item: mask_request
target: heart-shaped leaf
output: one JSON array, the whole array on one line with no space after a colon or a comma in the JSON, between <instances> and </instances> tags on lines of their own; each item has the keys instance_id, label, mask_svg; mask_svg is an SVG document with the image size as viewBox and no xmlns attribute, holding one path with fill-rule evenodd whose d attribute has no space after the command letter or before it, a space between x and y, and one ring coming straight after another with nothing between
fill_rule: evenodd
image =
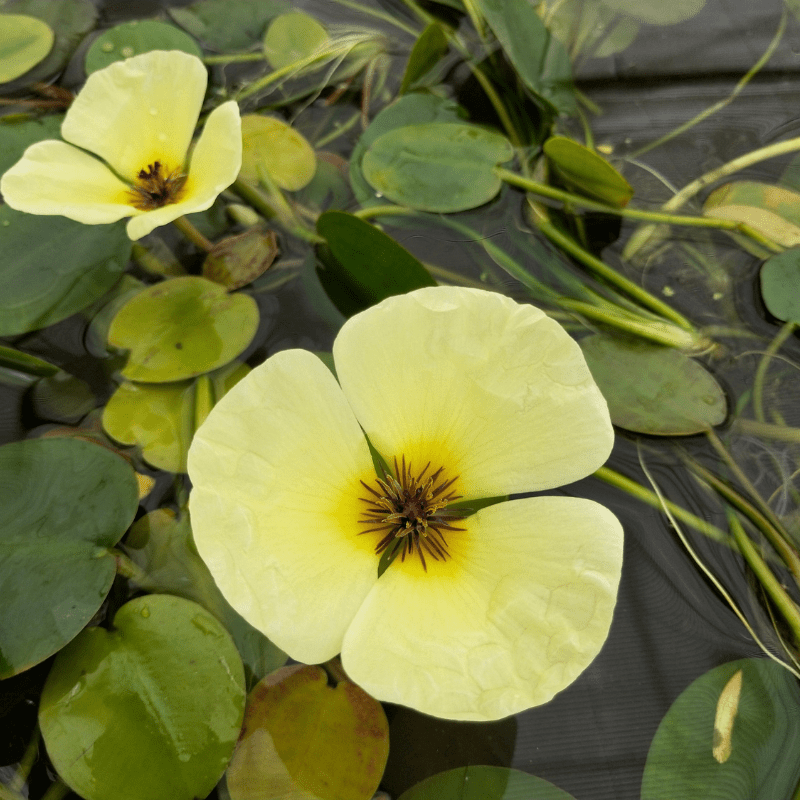
<instances>
[{"instance_id":1,"label":"heart-shaped leaf","mask_svg":"<svg viewBox=\"0 0 800 800\"><path fill-rule=\"evenodd\" d=\"M191 800L208 795L225 769L239 733L245 699L243 668L234 644L220 623L208 612L190 600L166 595L151 595L133 599L117 611L112 629L88 628L58 655L43 689L38 720L49 755L61 778L84 800Z\"/></svg>"},{"instance_id":2,"label":"heart-shaped leaf","mask_svg":"<svg viewBox=\"0 0 800 800\"><path fill-rule=\"evenodd\" d=\"M426 123L397 128L377 138L365 153L362 163L363 175L375 190L396 203L420 210L447 213L473 208L492 200L503 184L493 168L513 158L513 147L503 136L473 125L438 123Z\"/></svg>"},{"instance_id":3,"label":"heart-shaped leaf","mask_svg":"<svg viewBox=\"0 0 800 800\"><path fill-rule=\"evenodd\" d=\"M178 381L217 369L240 355L253 339L259 322L258 306L250 296L243 294L228 294L223 286L201 277L188 276L168 280L150 287L134 296L118 311L109 328L108 341L111 346L130 351L127 363L121 374L130 380L151 383Z\"/></svg>"},{"instance_id":4,"label":"heart-shaped leaf","mask_svg":"<svg viewBox=\"0 0 800 800\"><path fill-rule=\"evenodd\" d=\"M0 678L5 678L44 660L73 639L96 613L109 590L116 572L115 557L109 550L116 545L132 520L138 504L135 476L129 464L106 448L78 439L49 438L22 441L0 447L0 643Z\"/></svg>"},{"instance_id":5,"label":"heart-shaped leaf","mask_svg":"<svg viewBox=\"0 0 800 800\"><path fill-rule=\"evenodd\" d=\"M326 673L318 666L295 666L282 668L260 682L249 695L239 744L226 774L227 787L232 800L246 800L257 797L292 800L370 800L379 784L388 754L388 724L381 705L350 681L342 681L334 689L328 686Z\"/></svg>"}]
</instances>

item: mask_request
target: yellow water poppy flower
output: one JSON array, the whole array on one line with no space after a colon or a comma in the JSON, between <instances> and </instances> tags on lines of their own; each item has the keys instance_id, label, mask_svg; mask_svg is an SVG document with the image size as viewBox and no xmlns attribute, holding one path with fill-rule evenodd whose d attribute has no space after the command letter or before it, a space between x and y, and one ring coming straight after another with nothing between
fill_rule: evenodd
<instances>
[{"instance_id":1,"label":"yellow water poppy flower","mask_svg":"<svg viewBox=\"0 0 800 800\"><path fill-rule=\"evenodd\" d=\"M573 681L597 655L609 632L621 570L623 531L614 514L594 501L560 495L507 500L465 516L454 503L553 488L585 477L605 462L614 440L607 408L576 343L558 324L533 307L487 291L434 286L388 299L345 322L332 347L339 382L314 354L297 349L277 353L243 379L215 407L197 432L189 451L190 509L196 545L226 598L241 615L299 662L320 663L340 652L348 676L375 697L441 717L464 720L495 720L546 701ZM365 435L392 468L390 474L377 476ZM396 548L395 561L378 577L379 555Z\"/></svg>"},{"instance_id":2,"label":"yellow water poppy flower","mask_svg":"<svg viewBox=\"0 0 800 800\"><path fill-rule=\"evenodd\" d=\"M0 190L8 206L26 213L63 216L87 224L104 224L131 217L126 230L133 241L183 215L209 208L217 196L236 179L241 165L241 132L238 105L230 100L212 111L192 152L188 153L206 91L207 72L200 58L178 51L153 51L115 63L91 74L66 114L60 131L65 141L47 140L32 144L0 180Z\"/></svg>"}]
</instances>

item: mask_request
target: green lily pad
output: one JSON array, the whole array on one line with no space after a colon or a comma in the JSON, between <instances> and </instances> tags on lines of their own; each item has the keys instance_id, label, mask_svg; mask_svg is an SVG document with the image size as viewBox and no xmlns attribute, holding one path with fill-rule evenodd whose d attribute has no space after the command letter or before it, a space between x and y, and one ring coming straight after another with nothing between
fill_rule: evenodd
<instances>
[{"instance_id":1,"label":"green lily pad","mask_svg":"<svg viewBox=\"0 0 800 800\"><path fill-rule=\"evenodd\" d=\"M436 282L421 262L384 232L354 215L338 211L329 211L318 217L317 232L326 239L332 259L320 254L326 269L319 271L321 282L332 301L345 316L351 316L390 296L401 294L426 286L435 286Z\"/></svg>"},{"instance_id":2,"label":"green lily pad","mask_svg":"<svg viewBox=\"0 0 800 800\"><path fill-rule=\"evenodd\" d=\"M43 419L70 424L76 424L97 406L97 400L88 383L65 371L59 371L55 375L41 378L32 389L31 397L37 416Z\"/></svg>"},{"instance_id":3,"label":"green lily pad","mask_svg":"<svg viewBox=\"0 0 800 800\"><path fill-rule=\"evenodd\" d=\"M54 32L47 23L35 17L17 14L0 14L0 83L6 83L23 75L44 59L54 44Z\"/></svg>"},{"instance_id":4,"label":"green lily pad","mask_svg":"<svg viewBox=\"0 0 800 800\"><path fill-rule=\"evenodd\" d=\"M54 41L46 56L31 69L4 89L8 91L46 79L63 68L72 54L83 38L95 25L98 14L97 6L89 0L11 0L2 6L3 13L24 15L36 18L47 24L54 34Z\"/></svg>"},{"instance_id":5,"label":"green lily pad","mask_svg":"<svg viewBox=\"0 0 800 800\"><path fill-rule=\"evenodd\" d=\"M172 7L167 9L170 16L187 31L210 48L220 51L229 52L246 49L256 42L261 41L267 24L274 18L291 10L291 3L281 0L201 0L184 7L178 8Z\"/></svg>"},{"instance_id":6,"label":"green lily pad","mask_svg":"<svg viewBox=\"0 0 800 800\"><path fill-rule=\"evenodd\" d=\"M327 31L316 19L302 12L293 12L277 16L270 24L264 37L263 48L266 59L273 69L281 69L313 54L329 40Z\"/></svg>"},{"instance_id":7,"label":"green lily pad","mask_svg":"<svg viewBox=\"0 0 800 800\"><path fill-rule=\"evenodd\" d=\"M574 113L576 106L575 93L572 83L572 70L569 56L560 41L552 36L532 4L527 0L474 0L522 80L534 95L554 111L560 113Z\"/></svg>"},{"instance_id":8,"label":"green lily pad","mask_svg":"<svg viewBox=\"0 0 800 800\"><path fill-rule=\"evenodd\" d=\"M12 166L19 161L23 153L28 146L36 142L48 139L60 139L60 129L64 116L59 114L35 118L21 118L14 116L0 117L0 174L4 173Z\"/></svg>"},{"instance_id":9,"label":"green lily pad","mask_svg":"<svg viewBox=\"0 0 800 800\"><path fill-rule=\"evenodd\" d=\"M288 657L264 635L244 620L226 601L217 587L207 567L198 554L194 545L188 514L177 518L171 509L158 509L138 519L125 539L125 549L131 559L143 572L143 577L135 579L135 583L147 592L173 594L198 603L217 618L231 635L244 664L248 685L252 685L269 673L284 665Z\"/></svg>"},{"instance_id":10,"label":"green lily pad","mask_svg":"<svg viewBox=\"0 0 800 800\"><path fill-rule=\"evenodd\" d=\"M51 325L81 310L99 298L118 280L130 257L131 243L126 234L124 222L89 226L61 217L31 215L16 211L3 204L0 208L0 283L4 287L0 297L0 335L6 336L24 333Z\"/></svg>"},{"instance_id":11,"label":"green lily pad","mask_svg":"<svg viewBox=\"0 0 800 800\"><path fill-rule=\"evenodd\" d=\"M75 439L48 438L22 441L0 447L0 598L0 678L5 678L41 662L73 639L96 613L111 586L116 570L115 559L109 549L115 546L132 520L138 504L134 472L126 461L103 447Z\"/></svg>"},{"instance_id":12,"label":"green lily pad","mask_svg":"<svg viewBox=\"0 0 800 800\"><path fill-rule=\"evenodd\" d=\"M202 51L192 37L175 26L156 20L131 20L102 32L93 42L86 54L84 65L87 74L104 68L115 62L137 55L155 50L177 50L202 58Z\"/></svg>"},{"instance_id":13,"label":"green lily pad","mask_svg":"<svg viewBox=\"0 0 800 800\"><path fill-rule=\"evenodd\" d=\"M61 779L85 800L190 800L207 796L223 773L238 737L245 699L242 664L231 639L217 620L200 606L182 598L165 595L151 595L132 600L117 611L111 630L97 627L86 629L57 656L42 693L38 718L47 751Z\"/></svg>"},{"instance_id":14,"label":"green lily pad","mask_svg":"<svg viewBox=\"0 0 800 800\"><path fill-rule=\"evenodd\" d=\"M242 116L242 142L243 146L242 165L239 177L251 184L258 184L264 171L267 178L283 189L291 191L299 190L308 184L313 177L316 169L316 158L313 148L301 134L280 119L254 114Z\"/></svg>"},{"instance_id":15,"label":"green lily pad","mask_svg":"<svg viewBox=\"0 0 800 800\"><path fill-rule=\"evenodd\" d=\"M319 666L298 666L281 669L261 681L249 695L240 740L226 774L226 781L231 800L246 800L257 797L291 800L344 800L368 800L373 797L383 774L389 748L388 725L381 705L353 683L342 681L334 688L328 687L326 672Z\"/></svg>"},{"instance_id":16,"label":"green lily pad","mask_svg":"<svg viewBox=\"0 0 800 800\"><path fill-rule=\"evenodd\" d=\"M150 287L136 295L119 310L110 325L108 337L109 346L130 351L127 363L121 374L129 380L153 383L178 381L211 371L230 362L243 352L253 339L259 322L258 308L253 298L243 294L228 294L223 286L201 277L189 276L168 280Z\"/></svg>"},{"instance_id":17,"label":"green lily pad","mask_svg":"<svg viewBox=\"0 0 800 800\"><path fill-rule=\"evenodd\" d=\"M143 458L154 467L176 473L185 473L187 452L195 431L205 417L201 412L206 396L210 395L210 408L250 370L247 366L237 362L195 379L163 384L123 382L105 406L101 424L110 437L124 445L136 445L141 448Z\"/></svg>"},{"instance_id":18,"label":"green lily pad","mask_svg":"<svg viewBox=\"0 0 800 800\"><path fill-rule=\"evenodd\" d=\"M412 49L408 59L399 91L401 95L423 79L443 57L447 53L449 45L442 26L433 21L423 30Z\"/></svg>"},{"instance_id":19,"label":"green lily pad","mask_svg":"<svg viewBox=\"0 0 800 800\"><path fill-rule=\"evenodd\" d=\"M704 216L741 222L745 223L783 247L789 248L800 245L800 194L779 186L753 181L738 181L718 188L709 195L703 206Z\"/></svg>"},{"instance_id":20,"label":"green lily pad","mask_svg":"<svg viewBox=\"0 0 800 800\"><path fill-rule=\"evenodd\" d=\"M800 690L795 679L786 669L769 659L752 658L730 662L708 672L693 682L674 702L659 726L650 747L643 776L641 800L751 800L755 798L790 798L800 779L800 763L795 756L795 745L800 735Z\"/></svg>"},{"instance_id":21,"label":"green lily pad","mask_svg":"<svg viewBox=\"0 0 800 800\"><path fill-rule=\"evenodd\" d=\"M503 184L494 171L495 166L513 158L513 147L503 136L476 126L464 124L428 123L407 126L389 131L375 140L364 155L362 163L363 175L373 188L393 202L419 210L447 213L474 208L493 199Z\"/></svg>"},{"instance_id":22,"label":"green lily pad","mask_svg":"<svg viewBox=\"0 0 800 800\"><path fill-rule=\"evenodd\" d=\"M404 792L397 800L574 800L573 796L540 778L511 768L487 766L468 766L449 770L430 777Z\"/></svg>"},{"instance_id":23,"label":"green lily pad","mask_svg":"<svg viewBox=\"0 0 800 800\"><path fill-rule=\"evenodd\" d=\"M363 176L362 165L364 155L376 139L392 130L420 123L460 123L467 114L462 109L450 100L430 94L420 93L410 93L401 97L378 113L356 143L350 158L350 182L355 196L362 205L373 205L383 203Z\"/></svg>"},{"instance_id":24,"label":"green lily pad","mask_svg":"<svg viewBox=\"0 0 800 800\"><path fill-rule=\"evenodd\" d=\"M661 0L602 0L604 5L619 13L628 15L644 23L659 25L668 25L687 20L697 15L703 8L706 0L672 0L668 3Z\"/></svg>"},{"instance_id":25,"label":"green lily pad","mask_svg":"<svg viewBox=\"0 0 800 800\"><path fill-rule=\"evenodd\" d=\"M599 334L581 339L579 343L591 372L607 402L613 424L628 430L653 435L689 435L704 432L723 422L727 414L727 401L723 391L715 379L701 364L676 350L641 341L623 339Z\"/></svg>"},{"instance_id":26,"label":"green lily pad","mask_svg":"<svg viewBox=\"0 0 800 800\"><path fill-rule=\"evenodd\" d=\"M594 151L570 139L560 136L552 136L544 143L543 150L554 170L568 188L579 192L587 196L616 207L625 207L633 194L633 189L624 177L605 159Z\"/></svg>"},{"instance_id":27,"label":"green lily pad","mask_svg":"<svg viewBox=\"0 0 800 800\"><path fill-rule=\"evenodd\" d=\"M793 249L770 257L762 266L760 273L760 282L763 301L770 313L779 320L800 323L800 251Z\"/></svg>"}]
</instances>

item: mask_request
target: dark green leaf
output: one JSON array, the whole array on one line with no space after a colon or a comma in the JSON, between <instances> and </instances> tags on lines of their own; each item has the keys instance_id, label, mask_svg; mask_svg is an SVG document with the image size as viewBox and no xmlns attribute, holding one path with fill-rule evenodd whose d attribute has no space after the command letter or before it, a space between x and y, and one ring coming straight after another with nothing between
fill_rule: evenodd
<instances>
[{"instance_id":1,"label":"dark green leaf","mask_svg":"<svg viewBox=\"0 0 800 800\"><path fill-rule=\"evenodd\" d=\"M607 402L613 424L628 430L654 435L688 435L703 432L723 422L727 413L726 397L716 380L701 364L676 350L642 341L617 338L609 335L598 334L581 339L579 343L592 374Z\"/></svg>"},{"instance_id":2,"label":"dark green leaf","mask_svg":"<svg viewBox=\"0 0 800 800\"><path fill-rule=\"evenodd\" d=\"M795 248L773 256L762 265L760 273L760 282L763 301L770 313L779 320L800 323L800 252Z\"/></svg>"},{"instance_id":3,"label":"dark green leaf","mask_svg":"<svg viewBox=\"0 0 800 800\"><path fill-rule=\"evenodd\" d=\"M562 44L549 33L530 0L474 0L492 29L512 64L527 87L548 106L560 113L573 113L576 107L570 59Z\"/></svg>"},{"instance_id":4,"label":"dark green leaf","mask_svg":"<svg viewBox=\"0 0 800 800\"><path fill-rule=\"evenodd\" d=\"M126 266L131 253L131 242L126 234L124 222L107 225L84 225L62 217L30 215L2 206L0 210L0 280L3 290L0 300L0 335L13 335L38 329L59 321L82 309L99 298L116 282Z\"/></svg>"},{"instance_id":5,"label":"dark green leaf","mask_svg":"<svg viewBox=\"0 0 800 800\"><path fill-rule=\"evenodd\" d=\"M63 115L50 115L40 118L19 120L7 117L0 118L0 174L4 173L12 166L19 161L23 153L28 146L36 142L48 139L60 139L60 129L63 119Z\"/></svg>"},{"instance_id":6,"label":"dark green leaf","mask_svg":"<svg viewBox=\"0 0 800 800\"><path fill-rule=\"evenodd\" d=\"M116 613L111 630L95 627L87 629L57 656L40 698L39 721L47 751L60 777L85 800L188 800L206 797L222 775L235 745L242 720L245 697L242 664L231 639L218 621L200 606L182 598L165 595L151 595L131 600Z\"/></svg>"},{"instance_id":7,"label":"dark green leaf","mask_svg":"<svg viewBox=\"0 0 800 800\"><path fill-rule=\"evenodd\" d=\"M796 743L800 734L800 690L794 677L784 668L770 659L753 658L730 662L714 669L694 681L675 701L660 724L650 747L642 781L641 800L747 800L793 797L800 775L800 761L796 757Z\"/></svg>"},{"instance_id":8,"label":"dark green leaf","mask_svg":"<svg viewBox=\"0 0 800 800\"><path fill-rule=\"evenodd\" d=\"M67 424L75 424L88 414L97 404L97 399L88 384L75 376L60 370L57 374L40 379L33 388L31 394L36 413L40 418Z\"/></svg>"},{"instance_id":9,"label":"dark green leaf","mask_svg":"<svg viewBox=\"0 0 800 800\"><path fill-rule=\"evenodd\" d=\"M389 236L374 226L346 212L330 211L321 215L317 222L317 232L326 239L333 259L324 259L325 269L319 274L323 285L337 308L348 317L390 296L401 294L426 286L433 286L437 283L418 260Z\"/></svg>"},{"instance_id":10,"label":"dark green leaf","mask_svg":"<svg viewBox=\"0 0 800 800\"><path fill-rule=\"evenodd\" d=\"M0 447L0 640L0 679L28 668L53 654L75 637L97 611L110 588L115 574L115 558L108 550L118 542L132 519L138 504L135 474L128 463L104 447L75 439L48 438L22 441Z\"/></svg>"},{"instance_id":11,"label":"dark green leaf","mask_svg":"<svg viewBox=\"0 0 800 800\"><path fill-rule=\"evenodd\" d=\"M520 771L503 767L483 766L469 766L449 770L430 777L403 793L398 800L575 800L572 796L547 781Z\"/></svg>"},{"instance_id":12,"label":"dark green leaf","mask_svg":"<svg viewBox=\"0 0 800 800\"><path fill-rule=\"evenodd\" d=\"M193 39L183 31L169 24L156 20L134 20L118 25L103 32L93 42L85 56L85 70L87 74L106 67L115 62L137 55L155 50L178 50L202 58L202 51Z\"/></svg>"},{"instance_id":13,"label":"dark green leaf","mask_svg":"<svg viewBox=\"0 0 800 800\"><path fill-rule=\"evenodd\" d=\"M435 22L428 25L417 40L410 54L399 91L401 95L406 93L413 85L424 77L444 55L448 49L448 41L441 26Z\"/></svg>"}]
</instances>

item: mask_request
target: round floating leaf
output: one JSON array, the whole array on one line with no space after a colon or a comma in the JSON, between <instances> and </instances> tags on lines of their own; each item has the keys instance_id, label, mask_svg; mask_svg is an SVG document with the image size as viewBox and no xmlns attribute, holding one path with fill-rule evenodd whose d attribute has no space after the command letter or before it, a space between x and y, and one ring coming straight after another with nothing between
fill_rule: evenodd
<instances>
[{"instance_id":1,"label":"round floating leaf","mask_svg":"<svg viewBox=\"0 0 800 800\"><path fill-rule=\"evenodd\" d=\"M633 17L641 22L658 25L668 25L690 19L699 13L705 5L705 0L671 0L667 2L660 0L603 0L603 4L614 11Z\"/></svg>"},{"instance_id":2,"label":"round floating leaf","mask_svg":"<svg viewBox=\"0 0 800 800\"><path fill-rule=\"evenodd\" d=\"M362 171L362 165L364 154L377 138L394 129L421 123L460 123L466 115L456 104L449 100L431 94L411 93L400 98L379 112L358 140L351 155L349 169L351 186L356 197L362 205L375 205L383 202L364 178Z\"/></svg>"},{"instance_id":3,"label":"round floating leaf","mask_svg":"<svg viewBox=\"0 0 800 800\"><path fill-rule=\"evenodd\" d=\"M186 473L186 455L195 431L202 419L198 419L198 394L203 394L207 384L211 390L211 406L250 370L246 365L234 363L196 379L163 384L141 384L126 382L120 385L105 407L102 418L103 427L111 438L125 445L138 445L141 449L143 458L154 467L176 473Z\"/></svg>"},{"instance_id":4,"label":"round floating leaf","mask_svg":"<svg viewBox=\"0 0 800 800\"><path fill-rule=\"evenodd\" d=\"M295 666L283 668L260 682L249 695L240 740L226 775L227 787L232 800L279 797L288 800L343 800L370 800L378 786L388 757L388 724L381 705L354 684L344 680L334 688L328 687L326 673L319 666Z\"/></svg>"},{"instance_id":5,"label":"round floating leaf","mask_svg":"<svg viewBox=\"0 0 800 800\"><path fill-rule=\"evenodd\" d=\"M47 139L59 139L61 124L64 117L59 114L30 119L21 118L14 116L0 117L0 174L4 173L19 160L27 147L33 143Z\"/></svg>"},{"instance_id":6,"label":"round floating leaf","mask_svg":"<svg viewBox=\"0 0 800 800\"><path fill-rule=\"evenodd\" d=\"M183 380L216 369L237 357L253 340L259 321L258 307L252 298L243 294L228 294L223 286L200 277L188 276L168 280L150 287L136 295L119 310L110 325L108 339L110 346L130 350L128 361L121 373L130 380L157 383Z\"/></svg>"},{"instance_id":7,"label":"round floating leaf","mask_svg":"<svg viewBox=\"0 0 800 800\"><path fill-rule=\"evenodd\" d=\"M170 509L159 509L140 518L132 527L125 541L125 550L142 571L145 577L135 580L140 587L149 592L174 594L198 603L217 618L231 635L243 661L249 682L255 682L286 663L287 656L259 631L246 622L224 599L208 569L198 554L194 545L188 515L177 518Z\"/></svg>"},{"instance_id":8,"label":"round floating leaf","mask_svg":"<svg viewBox=\"0 0 800 800\"><path fill-rule=\"evenodd\" d=\"M422 263L384 232L354 215L338 211L330 211L321 215L317 222L317 232L326 239L332 258L321 256L326 268L319 272L321 282L331 299L340 311L348 317L390 296L401 294L426 286L435 286L436 282Z\"/></svg>"},{"instance_id":9,"label":"round floating leaf","mask_svg":"<svg viewBox=\"0 0 800 800\"><path fill-rule=\"evenodd\" d=\"M567 187L613 206L624 207L633 195L633 189L624 177L607 161L594 151L566 137L555 136L549 138L543 145L544 152L553 168Z\"/></svg>"},{"instance_id":10,"label":"round floating leaf","mask_svg":"<svg viewBox=\"0 0 800 800\"><path fill-rule=\"evenodd\" d=\"M187 31L213 49L228 52L245 49L257 41L261 41L267 23L279 15L291 10L291 4L283 0L216 0L199 0L185 7L167 9L170 16Z\"/></svg>"},{"instance_id":11,"label":"round floating leaf","mask_svg":"<svg viewBox=\"0 0 800 800\"><path fill-rule=\"evenodd\" d=\"M111 586L116 570L114 557L109 551L125 532L137 509L137 488L132 468L126 461L103 447L76 439L49 438L22 441L0 447L0 637L0 679L22 671L52 655L74 638L96 613Z\"/></svg>"},{"instance_id":12,"label":"round floating leaf","mask_svg":"<svg viewBox=\"0 0 800 800\"><path fill-rule=\"evenodd\" d=\"M704 216L720 219L733 220L747 224L781 246L788 248L800 245L800 194L781 187L754 181L741 181L722 186L710 194L703 206Z\"/></svg>"},{"instance_id":13,"label":"round floating leaf","mask_svg":"<svg viewBox=\"0 0 800 800\"><path fill-rule=\"evenodd\" d=\"M155 20L134 20L120 24L101 33L88 49L85 60L85 70L87 74L106 67L115 62L137 55L155 50L177 50L202 58L202 51L194 40L185 32L169 24Z\"/></svg>"},{"instance_id":14,"label":"round floating leaf","mask_svg":"<svg viewBox=\"0 0 800 800\"><path fill-rule=\"evenodd\" d=\"M75 376L60 370L56 375L41 378L32 389L31 396L37 416L50 420L74 425L96 407L97 401L95 396L88 384Z\"/></svg>"},{"instance_id":15,"label":"round floating leaf","mask_svg":"<svg viewBox=\"0 0 800 800\"><path fill-rule=\"evenodd\" d=\"M12 0L3 5L4 12L34 17L47 24L54 34L54 42L45 58L35 66L8 86L4 91L12 91L19 87L41 81L62 69L84 36L94 27L98 14L96 5L89 0Z\"/></svg>"},{"instance_id":16,"label":"round floating leaf","mask_svg":"<svg viewBox=\"0 0 800 800\"><path fill-rule=\"evenodd\" d=\"M329 38L325 28L315 19L309 15L301 12L293 12L279 16L272 21L266 32L263 44L265 56L272 69L281 69L315 53Z\"/></svg>"},{"instance_id":17,"label":"round floating leaf","mask_svg":"<svg viewBox=\"0 0 800 800\"><path fill-rule=\"evenodd\" d=\"M800 729L800 689L790 673L772 660L752 658L730 662L708 672L693 682L674 702L659 726L649 750L642 783L641 800L752 800L756 798L790 798L800 779L800 762L795 756Z\"/></svg>"},{"instance_id":18,"label":"round floating leaf","mask_svg":"<svg viewBox=\"0 0 800 800\"><path fill-rule=\"evenodd\" d=\"M641 341L625 340L599 334L583 338L579 343L592 374L607 402L613 424L628 430L653 435L689 435L703 432L723 422L727 413L726 398L719 384L703 366L679 351Z\"/></svg>"},{"instance_id":19,"label":"round floating leaf","mask_svg":"<svg viewBox=\"0 0 800 800\"><path fill-rule=\"evenodd\" d=\"M552 36L533 5L525 0L474 0L494 32L508 58L527 87L539 98L555 111L562 113L573 113L576 107L570 58L560 41Z\"/></svg>"},{"instance_id":20,"label":"round floating leaf","mask_svg":"<svg viewBox=\"0 0 800 800\"><path fill-rule=\"evenodd\" d=\"M313 149L303 136L280 119L250 113L241 117L243 146L242 163L240 177L249 183L258 184L263 170L267 178L283 189L291 191L299 190L308 184L313 177L316 169L316 157Z\"/></svg>"},{"instance_id":21,"label":"round floating leaf","mask_svg":"<svg viewBox=\"0 0 800 800\"><path fill-rule=\"evenodd\" d=\"M47 23L37 18L18 14L0 14L0 83L6 83L23 75L44 59L54 44L54 32Z\"/></svg>"},{"instance_id":22,"label":"round floating leaf","mask_svg":"<svg viewBox=\"0 0 800 800\"><path fill-rule=\"evenodd\" d=\"M800 251L793 249L773 256L766 261L761 268L760 275L761 292L764 303L771 314L778 319L784 321L792 321L800 324Z\"/></svg>"},{"instance_id":23,"label":"round floating leaf","mask_svg":"<svg viewBox=\"0 0 800 800\"><path fill-rule=\"evenodd\" d=\"M0 209L0 281L4 289L0 295L0 335L14 335L31 331L53 324L84 308L102 296L118 279L128 262L132 244L125 231L124 223L87 226L62 217L32 215L15 211L4 205Z\"/></svg>"},{"instance_id":24,"label":"round floating leaf","mask_svg":"<svg viewBox=\"0 0 800 800\"><path fill-rule=\"evenodd\" d=\"M502 183L494 171L495 166L513 158L513 147L502 135L475 126L464 124L428 123L397 128L377 138L363 156L362 167L364 176L375 190L396 203L420 210L447 213L474 208L491 200L500 190Z\"/></svg>"},{"instance_id":25,"label":"round floating leaf","mask_svg":"<svg viewBox=\"0 0 800 800\"><path fill-rule=\"evenodd\" d=\"M547 781L520 771L503 767L481 766L467 766L446 771L430 777L404 792L398 800L574 800L573 796L563 791Z\"/></svg>"},{"instance_id":26,"label":"round floating leaf","mask_svg":"<svg viewBox=\"0 0 800 800\"><path fill-rule=\"evenodd\" d=\"M151 595L131 600L116 613L111 631L97 627L86 629L57 657L42 693L38 718L48 753L61 778L84 800L191 800L208 795L225 769L238 735L245 699L242 665L232 641L218 621L200 606L182 598L164 595Z\"/></svg>"}]
</instances>

